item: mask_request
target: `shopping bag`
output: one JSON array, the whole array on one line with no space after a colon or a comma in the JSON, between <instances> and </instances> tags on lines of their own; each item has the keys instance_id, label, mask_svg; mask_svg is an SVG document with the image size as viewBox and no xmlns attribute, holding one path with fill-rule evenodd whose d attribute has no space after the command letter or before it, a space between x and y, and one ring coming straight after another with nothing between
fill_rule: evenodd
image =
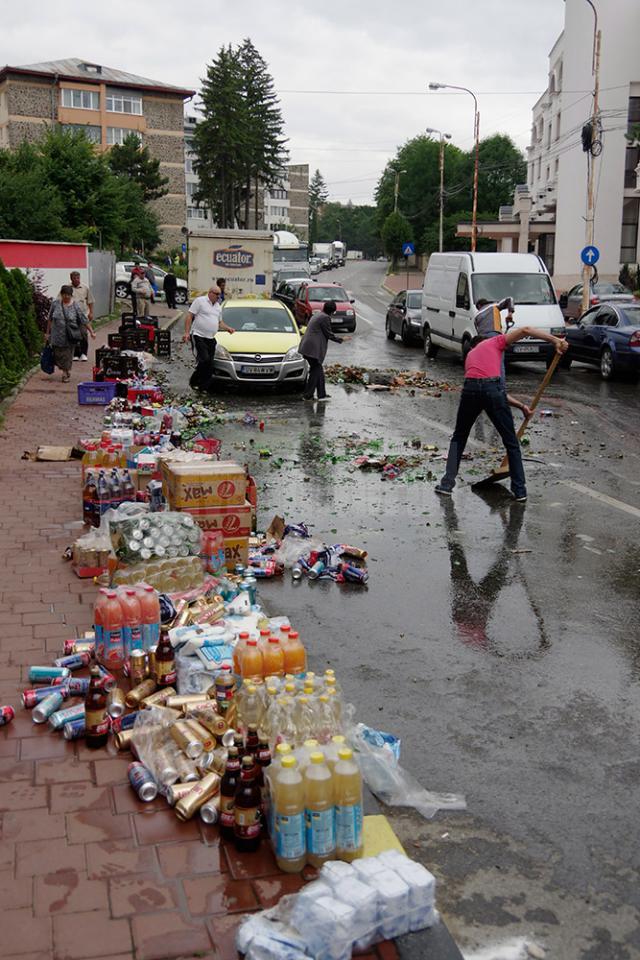
<instances>
[{"instance_id":1,"label":"shopping bag","mask_svg":"<svg viewBox=\"0 0 640 960\"><path fill-rule=\"evenodd\" d=\"M53 347L47 343L44 347L41 354L40 363L42 371L48 374L53 374L55 368Z\"/></svg>"}]
</instances>

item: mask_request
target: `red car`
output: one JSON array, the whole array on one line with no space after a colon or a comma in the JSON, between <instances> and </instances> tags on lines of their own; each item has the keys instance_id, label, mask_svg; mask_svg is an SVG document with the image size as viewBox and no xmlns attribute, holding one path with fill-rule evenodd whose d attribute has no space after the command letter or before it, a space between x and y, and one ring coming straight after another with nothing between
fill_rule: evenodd
<instances>
[{"instance_id":1,"label":"red car","mask_svg":"<svg viewBox=\"0 0 640 960\"><path fill-rule=\"evenodd\" d=\"M313 313L320 311L324 303L331 300L335 301L337 310L332 317L332 329L354 332L356 328L356 314L353 306L356 300L350 298L343 286L337 283L310 282L301 284L294 305L294 315L299 327L307 325Z\"/></svg>"}]
</instances>

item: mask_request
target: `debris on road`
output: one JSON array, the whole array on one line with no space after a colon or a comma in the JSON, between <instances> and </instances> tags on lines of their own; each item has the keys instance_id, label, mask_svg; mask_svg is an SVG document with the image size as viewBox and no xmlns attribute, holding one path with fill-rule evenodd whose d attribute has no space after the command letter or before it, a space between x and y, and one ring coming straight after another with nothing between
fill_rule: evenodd
<instances>
[{"instance_id":1,"label":"debris on road","mask_svg":"<svg viewBox=\"0 0 640 960\"><path fill-rule=\"evenodd\" d=\"M445 381L432 380L424 371L416 370L406 370L402 371L391 369L381 370L355 366L344 366L340 364L333 364L325 367L325 378L332 383L361 385L373 390L382 390L391 391L402 388L408 388L428 392L430 396L439 397L442 392L456 391L460 388Z\"/></svg>"}]
</instances>

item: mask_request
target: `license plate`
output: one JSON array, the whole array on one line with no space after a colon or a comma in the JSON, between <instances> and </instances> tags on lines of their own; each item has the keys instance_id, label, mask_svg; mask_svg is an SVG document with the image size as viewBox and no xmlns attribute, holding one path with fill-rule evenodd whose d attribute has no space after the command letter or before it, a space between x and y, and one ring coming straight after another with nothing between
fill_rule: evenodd
<instances>
[{"instance_id":1,"label":"license plate","mask_svg":"<svg viewBox=\"0 0 640 960\"><path fill-rule=\"evenodd\" d=\"M540 348L534 344L524 344L522 345L516 345L512 348L514 353L538 353Z\"/></svg>"},{"instance_id":2,"label":"license plate","mask_svg":"<svg viewBox=\"0 0 640 960\"><path fill-rule=\"evenodd\" d=\"M258 375L262 374L267 375L276 375L276 368L272 366L254 365L244 365L240 367L240 372L249 375Z\"/></svg>"}]
</instances>

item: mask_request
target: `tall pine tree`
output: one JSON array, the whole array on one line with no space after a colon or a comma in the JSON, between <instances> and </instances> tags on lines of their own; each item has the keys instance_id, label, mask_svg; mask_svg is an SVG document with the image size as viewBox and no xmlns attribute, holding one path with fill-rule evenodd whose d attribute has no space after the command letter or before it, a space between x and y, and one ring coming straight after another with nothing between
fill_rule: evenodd
<instances>
[{"instance_id":1,"label":"tall pine tree","mask_svg":"<svg viewBox=\"0 0 640 960\"><path fill-rule=\"evenodd\" d=\"M143 147L136 133L129 133L121 144L114 145L108 153L108 162L111 169L118 176L129 179L138 184L141 189L144 203L160 198L168 193L168 178L162 176L160 169L160 161L152 157L148 147Z\"/></svg>"},{"instance_id":2,"label":"tall pine tree","mask_svg":"<svg viewBox=\"0 0 640 960\"><path fill-rule=\"evenodd\" d=\"M319 169L316 170L309 184L309 239L311 243L317 241L318 216L320 208L327 202L329 194L325 181Z\"/></svg>"}]
</instances>

